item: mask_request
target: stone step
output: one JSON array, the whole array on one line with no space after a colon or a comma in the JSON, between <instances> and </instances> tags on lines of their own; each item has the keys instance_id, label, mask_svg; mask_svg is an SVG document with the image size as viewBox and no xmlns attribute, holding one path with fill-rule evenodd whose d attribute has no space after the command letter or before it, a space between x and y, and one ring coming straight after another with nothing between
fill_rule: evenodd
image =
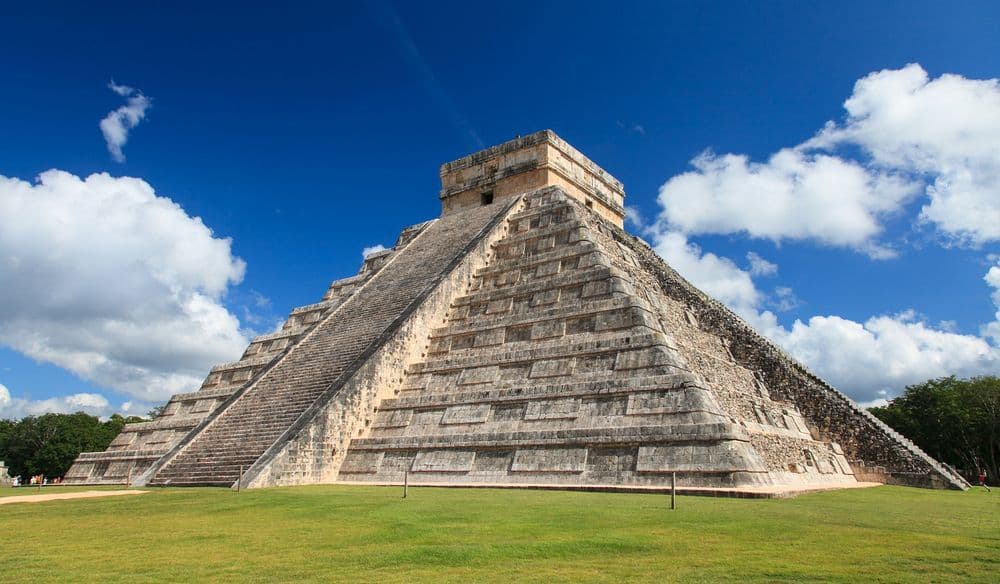
<instances>
[{"instance_id":1,"label":"stone step","mask_svg":"<svg viewBox=\"0 0 1000 584\"><path fill-rule=\"evenodd\" d=\"M472 291L468 294L457 298L453 303L453 307L460 307L466 305L481 304L508 299L517 296L526 296L543 292L585 285L589 283L613 279L614 278L623 279L623 275L611 267L600 265L559 274L547 279L522 282L508 287L491 289L484 291Z\"/></svg>"},{"instance_id":2,"label":"stone step","mask_svg":"<svg viewBox=\"0 0 1000 584\"><path fill-rule=\"evenodd\" d=\"M667 339L664 335L647 329L640 334L632 334L629 329L589 335L584 339L561 339L554 341L538 341L523 343L510 343L502 348L495 347L467 350L461 354L455 351L440 357L432 356L426 361L412 365L406 370L408 375L428 373L442 373L467 369L538 362L543 360L560 359L598 355L608 353L629 352L656 347L663 347L670 350ZM678 360L667 364L683 366Z\"/></svg>"},{"instance_id":3,"label":"stone step","mask_svg":"<svg viewBox=\"0 0 1000 584\"><path fill-rule=\"evenodd\" d=\"M163 481L173 476L196 472L215 477L224 466L238 460L251 464L273 445L322 396L332 397L339 381L355 363L359 355L374 344L385 342L387 327L397 325L397 319L427 288L427 283L436 281L455 258L483 228L510 207L498 205L492 208L470 210L460 215L441 219L427 226L422 234L407 245L334 311L329 311L294 348L286 353L256 380L241 391L229 407L214 414L209 422L188 444L156 471L154 480Z\"/></svg>"},{"instance_id":4,"label":"stone step","mask_svg":"<svg viewBox=\"0 0 1000 584\"><path fill-rule=\"evenodd\" d=\"M351 444L350 451L376 451L481 448L514 448L531 446L582 445L651 444L687 442L717 442L731 440L745 442L749 440L749 434L737 424L729 423L639 426L613 428L585 428L566 430L472 433L422 436L375 437L355 438Z\"/></svg>"},{"instance_id":5,"label":"stone step","mask_svg":"<svg viewBox=\"0 0 1000 584\"><path fill-rule=\"evenodd\" d=\"M617 377L605 375L586 378L574 377L570 382L534 384L524 380L491 385L487 390L471 391L456 390L438 393L423 391L401 393L399 397L382 399L377 411L385 411L483 403L500 403L579 396L603 396L661 390L678 390L689 387L699 387L696 378L687 373L657 375Z\"/></svg>"},{"instance_id":6,"label":"stone step","mask_svg":"<svg viewBox=\"0 0 1000 584\"><path fill-rule=\"evenodd\" d=\"M511 327L558 319L562 319L630 308L635 308L649 312L649 306L639 298L627 296L620 296L566 305L560 304L540 306L530 313L506 313L498 315L480 315L471 320L455 321L446 326L433 329L430 335L430 339L435 339L490 330L502 327Z\"/></svg>"}]
</instances>

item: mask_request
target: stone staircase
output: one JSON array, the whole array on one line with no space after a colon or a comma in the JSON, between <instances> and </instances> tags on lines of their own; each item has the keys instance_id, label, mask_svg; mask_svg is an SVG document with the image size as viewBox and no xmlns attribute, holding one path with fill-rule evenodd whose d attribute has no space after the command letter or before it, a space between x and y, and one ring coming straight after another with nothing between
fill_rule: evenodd
<instances>
[{"instance_id":1,"label":"stone staircase","mask_svg":"<svg viewBox=\"0 0 1000 584\"><path fill-rule=\"evenodd\" d=\"M401 319L462 255L466 247L508 206L499 204L473 209L436 220L405 244L381 269L335 309L325 314L303 338L256 380L238 392L169 453L152 470L150 485L233 485L239 476L241 468L247 470L268 451L293 435L297 421L303 421L309 408L330 395L371 353Z\"/></svg>"},{"instance_id":2,"label":"stone staircase","mask_svg":"<svg viewBox=\"0 0 1000 584\"><path fill-rule=\"evenodd\" d=\"M810 449L825 468L821 481L853 481L848 463L829 444L814 441L792 405L767 403L763 408L788 411L789 425L748 428L717 402L713 386L692 371L677 344L650 301L636 293L634 278L624 268L624 251L599 233L602 220L559 191L548 189L525 196L525 209L509 217L507 235L494 244L491 262L474 273L465 294L454 300L443 325L430 332L425 357L407 368L395 396L382 400L369 431L352 441L338 479L351 482L397 482L406 471L414 484L461 484L662 485L668 472L679 472L684 486L723 488L772 484L788 478L788 462L806 467L808 456L800 446ZM793 445L780 470L771 467L750 432L766 434L770 440Z\"/></svg>"},{"instance_id":3,"label":"stone staircase","mask_svg":"<svg viewBox=\"0 0 1000 584\"><path fill-rule=\"evenodd\" d=\"M382 267L399 250L406 246L428 224L424 223L403 229L395 246L367 257L356 275L333 281L319 302L292 309L280 330L254 338L238 361L218 364L213 367L197 391L174 394L156 417L150 421L128 424L104 452L81 452L63 479L68 484L126 484L145 473L160 459L180 443L188 434L231 397L254 381L293 347L324 318L344 302Z\"/></svg>"}]
</instances>

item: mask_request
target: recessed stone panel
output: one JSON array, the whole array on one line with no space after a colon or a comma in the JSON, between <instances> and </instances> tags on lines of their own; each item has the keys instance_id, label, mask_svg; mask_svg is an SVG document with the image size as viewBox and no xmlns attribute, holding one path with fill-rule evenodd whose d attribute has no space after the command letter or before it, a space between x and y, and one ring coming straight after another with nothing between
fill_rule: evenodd
<instances>
[{"instance_id":1,"label":"recessed stone panel","mask_svg":"<svg viewBox=\"0 0 1000 584\"><path fill-rule=\"evenodd\" d=\"M528 325L523 326L511 326L506 329L505 342L509 343L512 342L517 342L526 341L531 339L532 326Z\"/></svg>"},{"instance_id":2,"label":"recessed stone panel","mask_svg":"<svg viewBox=\"0 0 1000 584\"><path fill-rule=\"evenodd\" d=\"M532 340L536 340L545 339L563 336L566 326L565 322L561 320L552 320L548 321L537 322L532 325L531 336Z\"/></svg>"},{"instance_id":3,"label":"recessed stone panel","mask_svg":"<svg viewBox=\"0 0 1000 584\"><path fill-rule=\"evenodd\" d=\"M560 297L560 289L552 289L539 292L534 294L531 299L530 304L533 307L549 305L557 302Z\"/></svg>"},{"instance_id":4,"label":"recessed stone panel","mask_svg":"<svg viewBox=\"0 0 1000 584\"><path fill-rule=\"evenodd\" d=\"M581 291L580 296L583 298L587 298L595 296L609 294L611 290L609 280L599 280L585 283Z\"/></svg>"},{"instance_id":5,"label":"recessed stone panel","mask_svg":"<svg viewBox=\"0 0 1000 584\"><path fill-rule=\"evenodd\" d=\"M532 365L529 376L531 378L539 378L563 376L571 374L574 368L575 358L569 358L567 359L558 359L537 361Z\"/></svg>"},{"instance_id":6,"label":"recessed stone panel","mask_svg":"<svg viewBox=\"0 0 1000 584\"><path fill-rule=\"evenodd\" d=\"M674 357L670 355L667 349L660 347L653 347L645 349L619 352L616 358L615 366L615 370L629 370L647 368L666 365L676 365L676 361Z\"/></svg>"},{"instance_id":7,"label":"recessed stone panel","mask_svg":"<svg viewBox=\"0 0 1000 584\"><path fill-rule=\"evenodd\" d=\"M373 423L373 428L395 428L408 426L413 416L413 410L387 410L378 412Z\"/></svg>"},{"instance_id":8,"label":"recessed stone panel","mask_svg":"<svg viewBox=\"0 0 1000 584\"><path fill-rule=\"evenodd\" d=\"M698 472L766 472L766 466L745 442L726 441L717 443L692 443L646 446L639 446L636 467L636 471L642 473Z\"/></svg>"},{"instance_id":9,"label":"recessed stone panel","mask_svg":"<svg viewBox=\"0 0 1000 584\"><path fill-rule=\"evenodd\" d=\"M684 391L657 391L651 392L632 393L628 395L627 415L646 415L670 413L688 409L685 402L687 395Z\"/></svg>"},{"instance_id":10,"label":"recessed stone panel","mask_svg":"<svg viewBox=\"0 0 1000 584\"><path fill-rule=\"evenodd\" d=\"M561 266L561 262L558 260L554 261L546 262L537 266L535 273L535 276L539 278L551 276L559 273Z\"/></svg>"},{"instance_id":11,"label":"recessed stone panel","mask_svg":"<svg viewBox=\"0 0 1000 584\"><path fill-rule=\"evenodd\" d=\"M450 450L418 451L411 468L411 472L433 472L466 473L472 470L476 454L474 451Z\"/></svg>"},{"instance_id":12,"label":"recessed stone panel","mask_svg":"<svg viewBox=\"0 0 1000 584\"><path fill-rule=\"evenodd\" d=\"M474 347L482 347L498 345L503 343L505 339L505 328L498 328L481 331L475 335Z\"/></svg>"},{"instance_id":13,"label":"recessed stone panel","mask_svg":"<svg viewBox=\"0 0 1000 584\"><path fill-rule=\"evenodd\" d=\"M464 369L458 379L458 385L468 385L494 383L498 373L498 366L483 367Z\"/></svg>"},{"instance_id":14,"label":"recessed stone panel","mask_svg":"<svg viewBox=\"0 0 1000 584\"><path fill-rule=\"evenodd\" d=\"M520 280L521 273L520 270L509 270L511 271L506 271L499 274L494 278L494 287L500 288L510 286L517 284Z\"/></svg>"},{"instance_id":15,"label":"recessed stone panel","mask_svg":"<svg viewBox=\"0 0 1000 584\"><path fill-rule=\"evenodd\" d=\"M524 419L530 420L574 419L578 417L580 408L580 401L577 397L564 399L535 401L527 403Z\"/></svg>"},{"instance_id":16,"label":"recessed stone panel","mask_svg":"<svg viewBox=\"0 0 1000 584\"><path fill-rule=\"evenodd\" d=\"M488 303L486 309L486 314L504 314L510 311L512 304L512 298L502 298L504 299L493 300Z\"/></svg>"},{"instance_id":17,"label":"recessed stone panel","mask_svg":"<svg viewBox=\"0 0 1000 584\"><path fill-rule=\"evenodd\" d=\"M476 472L499 473L506 473L510 468L514 454L512 451L497 450L499 451L490 450L477 452L474 461L474 469Z\"/></svg>"},{"instance_id":18,"label":"recessed stone panel","mask_svg":"<svg viewBox=\"0 0 1000 584\"><path fill-rule=\"evenodd\" d=\"M450 351L451 347L451 337L439 337L437 338L432 338L429 343L427 351L430 355L446 353Z\"/></svg>"},{"instance_id":19,"label":"recessed stone panel","mask_svg":"<svg viewBox=\"0 0 1000 584\"><path fill-rule=\"evenodd\" d=\"M547 448L545 449L520 449L516 451L511 467L511 472L547 472L570 473L580 473L586 470L587 448Z\"/></svg>"},{"instance_id":20,"label":"recessed stone panel","mask_svg":"<svg viewBox=\"0 0 1000 584\"><path fill-rule=\"evenodd\" d=\"M491 410L490 404L466 404L462 405L458 405L447 408L441 420L441 425L478 424L486 422Z\"/></svg>"},{"instance_id":21,"label":"recessed stone panel","mask_svg":"<svg viewBox=\"0 0 1000 584\"><path fill-rule=\"evenodd\" d=\"M351 451L346 455L340 468L339 472L343 474L373 474L378 472L384 456L384 452L366 451Z\"/></svg>"},{"instance_id":22,"label":"recessed stone panel","mask_svg":"<svg viewBox=\"0 0 1000 584\"><path fill-rule=\"evenodd\" d=\"M598 332L628 328L632 326L632 316L630 310L620 310L603 312L596 314L595 332Z\"/></svg>"}]
</instances>

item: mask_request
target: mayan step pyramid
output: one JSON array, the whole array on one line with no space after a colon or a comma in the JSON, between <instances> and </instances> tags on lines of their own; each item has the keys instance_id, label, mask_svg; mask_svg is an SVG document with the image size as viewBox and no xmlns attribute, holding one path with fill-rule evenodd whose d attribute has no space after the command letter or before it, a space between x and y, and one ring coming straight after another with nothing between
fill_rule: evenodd
<instances>
[{"instance_id":1,"label":"mayan step pyramid","mask_svg":"<svg viewBox=\"0 0 1000 584\"><path fill-rule=\"evenodd\" d=\"M320 302L293 310L281 331L254 339L240 360L214 367L198 391L173 396L156 420L128 425L105 452L81 454L65 480L90 484L265 486L341 482L384 484L436 484L638 489L668 486L673 475L680 487L730 492L851 486L861 480L939 488L963 488L962 480L760 336L732 312L685 281L641 240L625 232L623 185L552 132L543 130L441 166L441 217L403 230L393 248L368 257L357 275L333 282Z\"/></svg>"}]
</instances>

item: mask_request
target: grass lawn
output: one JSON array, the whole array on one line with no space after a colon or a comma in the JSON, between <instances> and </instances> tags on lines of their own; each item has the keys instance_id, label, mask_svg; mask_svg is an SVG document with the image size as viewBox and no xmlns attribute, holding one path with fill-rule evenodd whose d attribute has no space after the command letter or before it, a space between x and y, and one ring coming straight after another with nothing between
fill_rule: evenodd
<instances>
[{"instance_id":1,"label":"grass lawn","mask_svg":"<svg viewBox=\"0 0 1000 584\"><path fill-rule=\"evenodd\" d=\"M964 493L888 487L811 494L784 500L752 500L679 497L677 511L669 510L669 495L504 490L412 488L406 501L395 487L313 486L232 492L222 489L159 489L141 496L0 506L0 564L4 581L124 582L191 581L511 582L732 581L913 581L996 581L1000 570L1000 494L974 490Z\"/></svg>"}]
</instances>

